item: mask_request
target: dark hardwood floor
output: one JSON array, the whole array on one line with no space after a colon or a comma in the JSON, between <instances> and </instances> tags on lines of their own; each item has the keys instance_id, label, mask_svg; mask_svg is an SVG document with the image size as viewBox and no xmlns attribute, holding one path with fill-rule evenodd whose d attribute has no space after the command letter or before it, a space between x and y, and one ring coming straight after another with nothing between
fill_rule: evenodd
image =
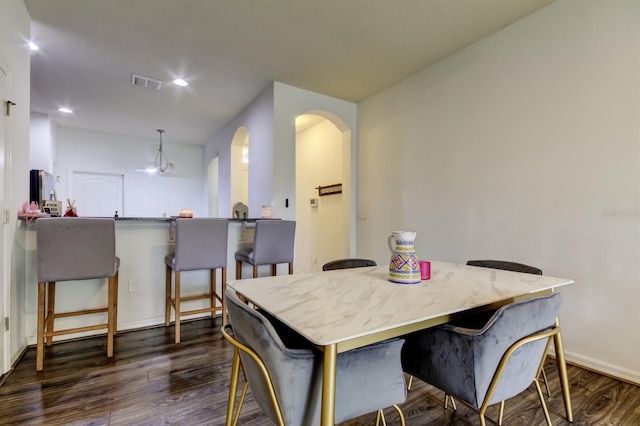
<instances>
[{"instance_id":1,"label":"dark hardwood floor","mask_svg":"<svg viewBox=\"0 0 640 426\"><path fill-rule=\"evenodd\" d=\"M106 358L106 336L56 344L45 352L45 371L35 372L35 348L29 348L0 388L0 425L224 425L232 349L219 332L220 320L205 319L184 323L182 329L182 343L176 347L173 342L173 327L162 327L121 333L116 337L115 356L111 361ZM640 425L640 388L570 365L569 374L574 412L574 425ZM459 404L457 411L443 409L441 404L443 393L417 380L402 407L408 426L437 425L479 425L477 415ZM504 425L544 425L544 419L534 387L506 403ZM553 394L547 401L554 425L571 425L566 420L554 361L549 360L547 369ZM270 425L249 394L238 424L249 426ZM344 426L375 424L375 415L371 414L348 422ZM388 423L396 425L399 421L393 410L386 410ZM491 416L498 409L490 409Z\"/></svg>"}]
</instances>

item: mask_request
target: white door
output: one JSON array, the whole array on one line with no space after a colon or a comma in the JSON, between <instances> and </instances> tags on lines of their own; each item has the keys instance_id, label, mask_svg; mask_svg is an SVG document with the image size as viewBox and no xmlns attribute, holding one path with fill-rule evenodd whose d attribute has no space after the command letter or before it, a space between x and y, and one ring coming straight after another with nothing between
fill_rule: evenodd
<instances>
[{"instance_id":1,"label":"white door","mask_svg":"<svg viewBox=\"0 0 640 426\"><path fill-rule=\"evenodd\" d=\"M2 179L0 186L0 213L3 218L0 224L0 294L2 297L0 303L0 375L8 371L10 368L9 362L10 358L9 350L10 346L10 334L9 330L5 330L5 317L8 317L10 312L10 263L6 257L8 244L7 241L7 224L4 223L4 211L9 208L5 195L10 193L7 188L10 181L9 176L10 172L9 163L6 159L5 150L5 131L6 127L5 122L8 117L5 116L5 102L9 100L7 99L8 89L8 82L7 73L0 63L0 100L2 103L2 110L0 113L0 159L0 175Z\"/></svg>"},{"instance_id":2,"label":"white door","mask_svg":"<svg viewBox=\"0 0 640 426\"><path fill-rule=\"evenodd\" d=\"M113 217L117 211L119 216L124 216L123 198L124 178L123 174L112 174L74 171L72 180L71 199L75 201L78 216L85 217Z\"/></svg>"}]
</instances>

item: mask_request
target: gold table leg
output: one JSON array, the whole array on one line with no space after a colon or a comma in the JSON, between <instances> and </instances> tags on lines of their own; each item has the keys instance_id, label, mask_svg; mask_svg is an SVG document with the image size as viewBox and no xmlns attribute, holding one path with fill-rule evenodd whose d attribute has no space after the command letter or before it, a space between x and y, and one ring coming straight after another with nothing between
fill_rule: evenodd
<instances>
[{"instance_id":1,"label":"gold table leg","mask_svg":"<svg viewBox=\"0 0 640 426\"><path fill-rule=\"evenodd\" d=\"M561 385L567 419L569 422L573 422L573 418L570 394L566 364L564 354L563 344L560 330L554 337L554 344L557 364ZM560 329L559 319L556 319L556 326Z\"/></svg>"},{"instance_id":2,"label":"gold table leg","mask_svg":"<svg viewBox=\"0 0 640 426\"><path fill-rule=\"evenodd\" d=\"M333 426L335 421L335 405L336 383L337 357L337 346L335 344L324 347L324 354L323 378L322 391L321 422L321 426Z\"/></svg>"}]
</instances>

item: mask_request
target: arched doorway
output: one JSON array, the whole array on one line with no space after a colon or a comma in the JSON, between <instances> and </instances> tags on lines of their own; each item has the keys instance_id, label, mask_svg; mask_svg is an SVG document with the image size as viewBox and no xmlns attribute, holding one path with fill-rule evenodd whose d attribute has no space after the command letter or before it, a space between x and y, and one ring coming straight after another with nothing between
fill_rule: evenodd
<instances>
[{"instance_id":1,"label":"arched doorway","mask_svg":"<svg viewBox=\"0 0 640 426\"><path fill-rule=\"evenodd\" d=\"M319 271L324 263L335 259L349 257L351 253L351 132L340 118L322 111L311 111L296 118L296 244L296 272ZM319 195L318 186L341 185L341 192L333 192L329 195Z\"/></svg>"},{"instance_id":2,"label":"arched doorway","mask_svg":"<svg viewBox=\"0 0 640 426\"><path fill-rule=\"evenodd\" d=\"M246 127L239 127L235 133L231 143L230 174L230 201L232 209L235 203L241 202L248 206L248 181L249 159L249 134ZM233 217L233 211L228 213Z\"/></svg>"}]
</instances>

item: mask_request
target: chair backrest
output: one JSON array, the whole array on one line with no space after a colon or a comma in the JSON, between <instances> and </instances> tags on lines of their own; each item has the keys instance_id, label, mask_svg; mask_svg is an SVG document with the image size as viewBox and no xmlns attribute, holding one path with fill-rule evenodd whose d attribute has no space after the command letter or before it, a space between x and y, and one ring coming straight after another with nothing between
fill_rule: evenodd
<instances>
[{"instance_id":1,"label":"chair backrest","mask_svg":"<svg viewBox=\"0 0 640 426\"><path fill-rule=\"evenodd\" d=\"M342 269L357 268L362 267L377 266L377 263L374 261L369 259L353 258L346 258L332 261L327 263L323 265L322 270L325 271Z\"/></svg>"},{"instance_id":2,"label":"chair backrest","mask_svg":"<svg viewBox=\"0 0 640 426\"><path fill-rule=\"evenodd\" d=\"M508 261L490 260L469 260L466 265L496 269L505 270L509 271L526 273L540 275L544 275L541 269L535 267L520 263Z\"/></svg>"},{"instance_id":3,"label":"chair backrest","mask_svg":"<svg viewBox=\"0 0 640 426\"><path fill-rule=\"evenodd\" d=\"M115 221L111 219L67 218L39 218L36 222L37 262L37 277L39 282L50 282L112 277L117 271L116 260Z\"/></svg>"},{"instance_id":4,"label":"chair backrest","mask_svg":"<svg viewBox=\"0 0 640 426\"><path fill-rule=\"evenodd\" d=\"M285 346L270 322L256 310L249 307L241 301L231 289L226 291L227 308L235 339L255 352L264 364L269 375L265 377L258 363L245 352L240 351L243 367L254 398L270 420L277 424L277 409L271 399L269 389L271 381L286 425L316 424L319 417L319 396L313 392L314 375L316 381L321 363L315 361L318 355L307 349L290 349Z\"/></svg>"},{"instance_id":5,"label":"chair backrest","mask_svg":"<svg viewBox=\"0 0 640 426\"><path fill-rule=\"evenodd\" d=\"M257 265L288 263L293 262L294 256L295 232L296 222L288 220L256 220L253 248L253 261Z\"/></svg>"},{"instance_id":6,"label":"chair backrest","mask_svg":"<svg viewBox=\"0 0 640 426\"><path fill-rule=\"evenodd\" d=\"M189 218L189 219L176 219L175 271L190 270L213 269L227 266L227 245L229 224L227 219Z\"/></svg>"},{"instance_id":7,"label":"chair backrest","mask_svg":"<svg viewBox=\"0 0 640 426\"><path fill-rule=\"evenodd\" d=\"M548 295L506 305L497 310L491 319L479 333L473 336L475 354L475 379L478 402L483 401L499 364L504 355L513 344L526 337L549 330L554 326L561 304L561 293ZM539 367L547 346L548 339L542 339L522 346L513 353L507 362L497 385L489 401L489 405L513 397L528 388L537 376Z\"/></svg>"}]
</instances>

